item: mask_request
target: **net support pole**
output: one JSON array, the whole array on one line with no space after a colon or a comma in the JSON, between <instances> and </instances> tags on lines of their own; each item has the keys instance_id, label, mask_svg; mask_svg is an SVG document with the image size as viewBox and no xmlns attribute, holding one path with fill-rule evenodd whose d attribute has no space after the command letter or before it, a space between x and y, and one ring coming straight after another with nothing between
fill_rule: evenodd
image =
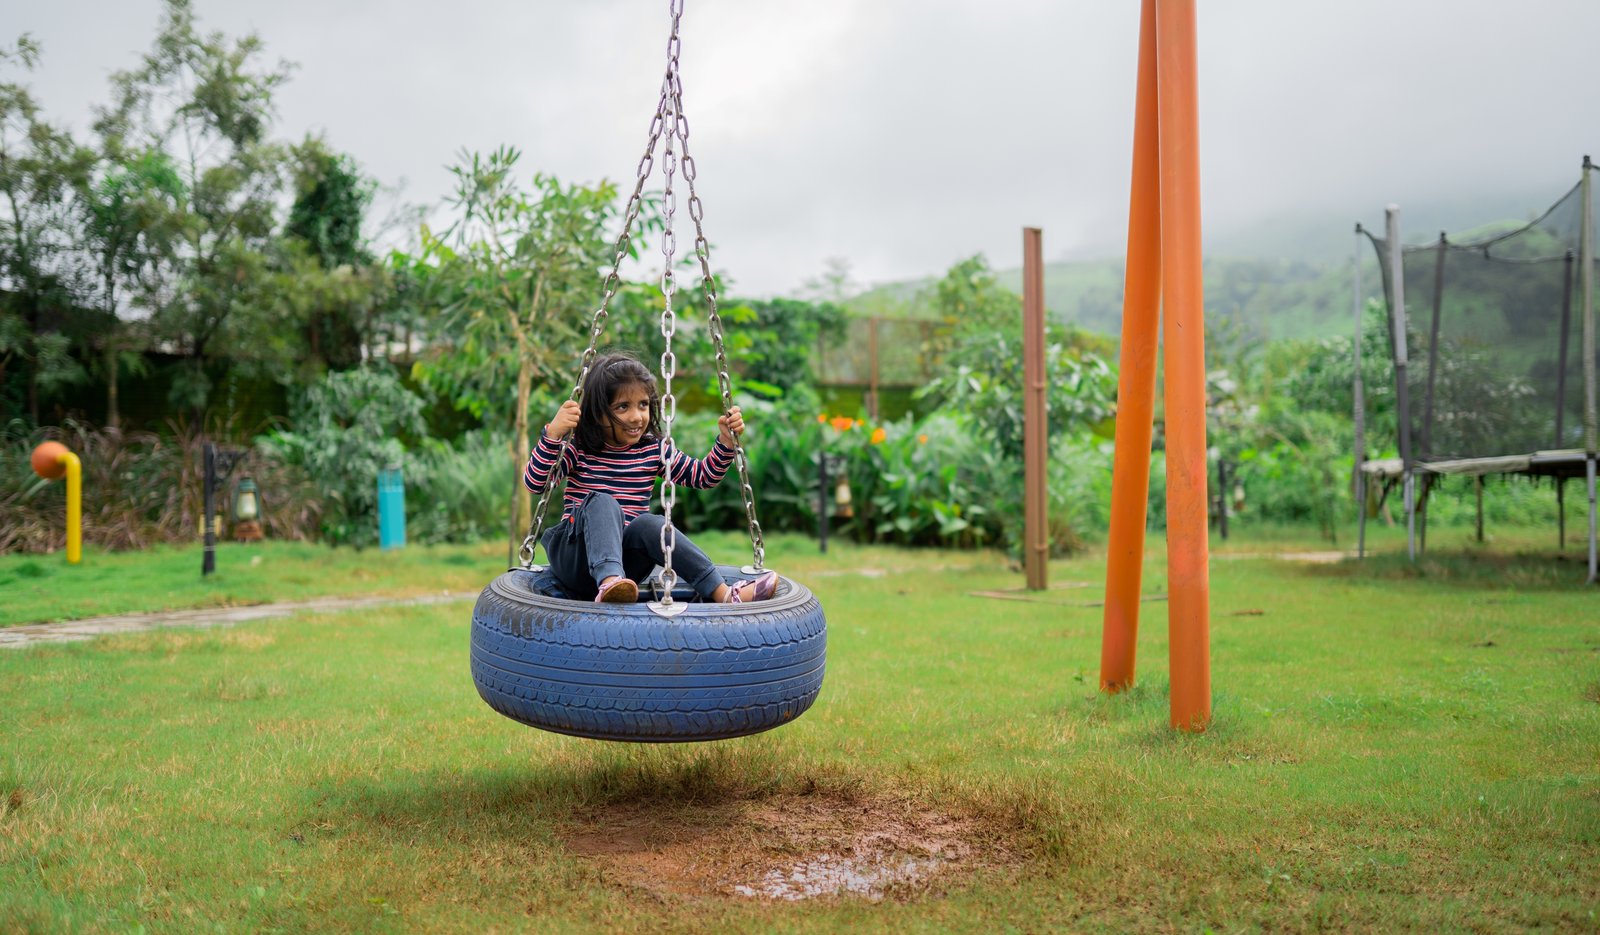
<instances>
[{"instance_id":1,"label":"net support pole","mask_svg":"<svg viewBox=\"0 0 1600 935\"><path fill-rule=\"evenodd\" d=\"M1575 259L1573 251L1569 249L1565 253L1563 271L1563 291L1558 339L1556 402L1554 418L1555 434L1553 449L1565 448L1565 414L1572 304L1573 282Z\"/></svg>"},{"instance_id":2,"label":"net support pole","mask_svg":"<svg viewBox=\"0 0 1600 935\"><path fill-rule=\"evenodd\" d=\"M1432 454L1432 432L1434 417L1435 385L1440 354L1438 346L1441 323L1445 265L1448 248L1446 232L1441 231L1435 260L1433 301L1428 354L1427 380L1425 386L1424 413L1418 457L1427 461Z\"/></svg>"},{"instance_id":3,"label":"net support pole","mask_svg":"<svg viewBox=\"0 0 1600 935\"><path fill-rule=\"evenodd\" d=\"M1159 329L1161 264L1156 65L1155 0L1143 0L1141 18L1119 371L1100 679L1101 689L1112 694L1132 687L1134 680L1147 514Z\"/></svg>"},{"instance_id":4,"label":"net support pole","mask_svg":"<svg viewBox=\"0 0 1600 935\"><path fill-rule=\"evenodd\" d=\"M1041 228L1025 228L1023 257L1024 313L1023 345L1025 394L1024 401L1024 461L1025 473L1024 562L1026 585L1029 590L1047 589L1048 527L1047 461L1048 455L1048 424L1046 411L1045 320Z\"/></svg>"},{"instance_id":5,"label":"net support pole","mask_svg":"<svg viewBox=\"0 0 1600 935\"><path fill-rule=\"evenodd\" d=\"M1585 386L1585 437L1589 532L1588 576L1586 582L1593 585L1597 580L1597 542L1596 480L1597 432L1600 416L1597 412L1596 383L1596 339L1593 278L1594 264L1593 164L1590 156L1585 155L1583 164L1582 193L1582 215L1580 235L1580 268L1579 275L1583 306L1582 355Z\"/></svg>"},{"instance_id":6,"label":"net support pole","mask_svg":"<svg viewBox=\"0 0 1600 935\"><path fill-rule=\"evenodd\" d=\"M1558 525L1558 551L1564 552L1565 544L1565 518L1564 491L1565 477L1557 477L1555 481Z\"/></svg>"},{"instance_id":7,"label":"net support pole","mask_svg":"<svg viewBox=\"0 0 1600 935\"><path fill-rule=\"evenodd\" d=\"M1396 389L1397 414L1399 422L1399 441L1403 473L1404 507L1407 517L1408 557L1414 562L1416 558L1415 483L1412 460L1407 363L1406 319L1405 314L1403 253L1400 242L1399 206L1393 204L1386 206L1386 237L1389 260L1390 291L1392 306L1392 342Z\"/></svg>"},{"instance_id":8,"label":"net support pole","mask_svg":"<svg viewBox=\"0 0 1600 935\"><path fill-rule=\"evenodd\" d=\"M1570 249L1565 252L1563 271L1563 290L1558 345L1556 398L1553 448L1558 450L1565 447L1565 415L1573 288L1576 254ZM1557 476L1555 480L1558 524L1558 551L1565 551L1565 522L1564 493L1565 477Z\"/></svg>"},{"instance_id":9,"label":"net support pole","mask_svg":"<svg viewBox=\"0 0 1600 935\"><path fill-rule=\"evenodd\" d=\"M1586 471L1588 502L1588 529L1589 533L1588 552L1588 576L1585 584L1595 584L1597 579L1597 518L1596 481L1597 459L1595 453L1590 452L1586 461Z\"/></svg>"},{"instance_id":10,"label":"net support pole","mask_svg":"<svg viewBox=\"0 0 1600 935\"><path fill-rule=\"evenodd\" d=\"M1353 397L1354 440L1352 490L1357 509L1358 545L1358 558L1364 558L1366 514L1366 496L1363 465L1365 459L1364 424L1364 391L1362 365L1363 341L1363 296L1361 267L1363 228L1358 222L1355 226L1355 249L1353 255L1353 308L1355 322L1353 353L1354 372L1352 389Z\"/></svg>"},{"instance_id":11,"label":"net support pole","mask_svg":"<svg viewBox=\"0 0 1600 935\"><path fill-rule=\"evenodd\" d=\"M1158 151L1160 186L1165 434L1166 438L1170 710L1171 726L1185 731L1203 731L1210 722L1208 486L1203 301L1201 182L1199 167L1196 0L1156 0L1157 57Z\"/></svg>"},{"instance_id":12,"label":"net support pole","mask_svg":"<svg viewBox=\"0 0 1600 935\"><path fill-rule=\"evenodd\" d=\"M1581 190L1582 198L1582 215L1580 235L1580 267L1579 274L1583 314L1582 324L1583 368L1585 387L1585 448L1592 460L1597 452L1597 436L1600 432L1600 416L1597 412L1596 383L1596 338L1594 296L1594 263L1593 164L1587 154L1584 158Z\"/></svg>"},{"instance_id":13,"label":"net support pole","mask_svg":"<svg viewBox=\"0 0 1600 935\"><path fill-rule=\"evenodd\" d=\"M1483 475L1475 475L1474 480L1476 515L1476 540L1479 544L1484 542L1483 488Z\"/></svg>"}]
</instances>

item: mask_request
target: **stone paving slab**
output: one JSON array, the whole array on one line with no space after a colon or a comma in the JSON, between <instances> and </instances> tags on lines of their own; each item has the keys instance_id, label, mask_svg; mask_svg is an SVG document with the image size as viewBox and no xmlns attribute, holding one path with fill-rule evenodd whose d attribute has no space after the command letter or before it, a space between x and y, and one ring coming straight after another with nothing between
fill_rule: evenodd
<instances>
[{"instance_id":1,"label":"stone paving slab","mask_svg":"<svg viewBox=\"0 0 1600 935\"><path fill-rule=\"evenodd\" d=\"M458 592L443 592L439 594L407 598L394 598L381 595L351 598L321 598L304 601L243 606L115 615L52 623L30 624L0 628L0 649L25 647L37 644L87 640L106 635L137 632L166 627L185 627L198 628L233 625L242 622L290 615L305 612L334 612L383 606L422 605L467 601L476 597L476 593Z\"/></svg>"}]
</instances>

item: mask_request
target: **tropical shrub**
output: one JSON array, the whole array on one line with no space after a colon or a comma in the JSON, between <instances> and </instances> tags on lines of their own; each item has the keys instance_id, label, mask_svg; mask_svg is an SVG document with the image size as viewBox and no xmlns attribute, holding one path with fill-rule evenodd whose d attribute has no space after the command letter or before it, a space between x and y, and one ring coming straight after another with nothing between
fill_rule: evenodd
<instances>
[{"instance_id":1,"label":"tropical shrub","mask_svg":"<svg viewBox=\"0 0 1600 935\"><path fill-rule=\"evenodd\" d=\"M507 534L513 511L513 495L520 490L524 460L511 455L507 434L475 429L463 435L453 443L427 437L408 455L405 480L408 539L423 543L480 541Z\"/></svg>"},{"instance_id":2,"label":"tropical shrub","mask_svg":"<svg viewBox=\"0 0 1600 935\"><path fill-rule=\"evenodd\" d=\"M258 439L261 446L287 463L301 467L316 486L324 506L321 528L322 537L332 544L368 545L378 541L377 478L381 469L399 466L405 474L408 456L404 439L416 440L424 435L423 401L404 387L397 375L385 365L330 373L304 390L292 404L293 430L276 430Z\"/></svg>"}]
</instances>

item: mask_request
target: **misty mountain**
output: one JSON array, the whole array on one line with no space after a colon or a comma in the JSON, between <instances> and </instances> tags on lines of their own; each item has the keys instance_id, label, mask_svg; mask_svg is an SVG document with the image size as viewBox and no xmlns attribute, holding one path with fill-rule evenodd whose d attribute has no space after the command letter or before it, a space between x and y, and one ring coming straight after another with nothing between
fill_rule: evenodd
<instances>
[{"instance_id":1,"label":"misty mountain","mask_svg":"<svg viewBox=\"0 0 1600 935\"><path fill-rule=\"evenodd\" d=\"M1322 337L1346 334L1352 325L1354 286L1350 261L1357 247L1354 231L1356 221L1381 234L1384 222L1382 204L1363 215L1342 220L1323 213L1281 216L1207 235L1204 264L1206 316L1261 340ZM1120 334L1124 269L1122 257L1052 261L1045 267L1045 298L1051 320L1114 336ZM1402 240L1408 244L1433 241L1443 229L1455 235L1492 224L1520 224L1533 219L1565 193L1546 191L1529 194L1504 193L1467 196L1402 207ZM923 317L930 314L921 296L937 277L885 284L863 292L845 304L860 316ZM1364 296L1381 294L1375 258L1364 240L1361 253ZM1021 269L995 269L999 282L1021 294Z\"/></svg>"}]
</instances>

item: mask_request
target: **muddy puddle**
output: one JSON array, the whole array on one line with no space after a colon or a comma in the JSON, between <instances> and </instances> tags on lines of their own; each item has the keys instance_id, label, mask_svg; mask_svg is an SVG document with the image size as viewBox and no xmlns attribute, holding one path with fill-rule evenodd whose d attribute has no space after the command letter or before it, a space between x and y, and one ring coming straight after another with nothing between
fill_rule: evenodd
<instances>
[{"instance_id":1,"label":"muddy puddle","mask_svg":"<svg viewBox=\"0 0 1600 935\"><path fill-rule=\"evenodd\" d=\"M932 811L921 805L885 797L844 797L818 794L782 796L701 806L634 802L597 808L581 814L560 835L572 852L596 864L607 883L678 896L709 896L782 902L829 898L906 899L954 883L982 869L1014 862L1013 837L992 821Z\"/></svg>"}]
</instances>

